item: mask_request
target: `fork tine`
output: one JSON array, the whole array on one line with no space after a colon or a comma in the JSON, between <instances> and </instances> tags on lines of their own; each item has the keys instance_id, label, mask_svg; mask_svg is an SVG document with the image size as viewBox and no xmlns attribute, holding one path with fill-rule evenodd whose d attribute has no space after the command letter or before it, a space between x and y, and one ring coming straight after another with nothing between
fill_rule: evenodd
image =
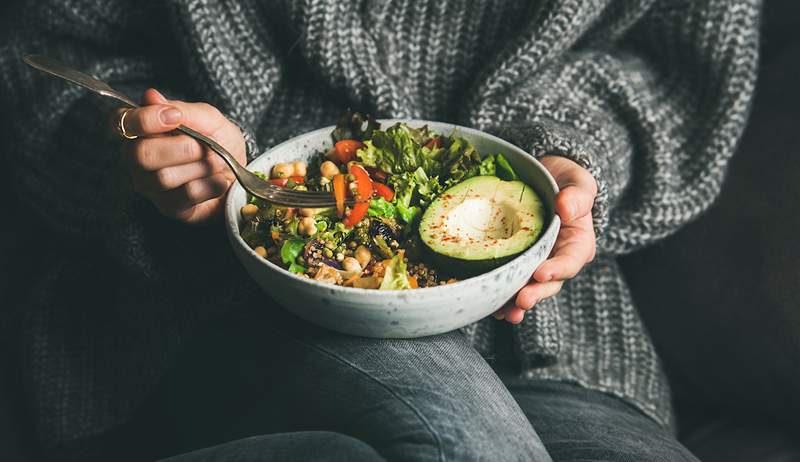
<instances>
[{"instance_id":1,"label":"fork tine","mask_svg":"<svg viewBox=\"0 0 800 462\"><path fill-rule=\"evenodd\" d=\"M262 194L254 194L259 197L275 204L293 207L308 208L324 208L336 206L335 200L331 193L319 192L294 191L281 188L277 188L277 190ZM353 203L352 199L347 201L348 205Z\"/></svg>"},{"instance_id":2,"label":"fork tine","mask_svg":"<svg viewBox=\"0 0 800 462\"><path fill-rule=\"evenodd\" d=\"M324 208L336 206L336 202L332 192L316 191L300 191L288 189L274 185L265 181L245 169L241 174L240 183L249 193L266 201L279 205L291 207L310 208ZM352 204L354 200L350 199L347 203Z\"/></svg>"}]
</instances>

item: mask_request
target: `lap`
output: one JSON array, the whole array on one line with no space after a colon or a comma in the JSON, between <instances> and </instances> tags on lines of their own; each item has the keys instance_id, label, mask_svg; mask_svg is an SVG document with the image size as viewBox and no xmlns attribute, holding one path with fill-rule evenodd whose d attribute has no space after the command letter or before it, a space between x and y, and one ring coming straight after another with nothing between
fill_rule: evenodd
<instances>
[{"instance_id":1,"label":"lap","mask_svg":"<svg viewBox=\"0 0 800 462\"><path fill-rule=\"evenodd\" d=\"M556 382L540 381L525 387L513 387L511 392L529 419L550 455L555 462L568 461L630 461L645 462L657 462L698 461L686 448L679 443L673 434L639 411L626 403L609 395L575 385Z\"/></svg>"},{"instance_id":2,"label":"lap","mask_svg":"<svg viewBox=\"0 0 800 462\"><path fill-rule=\"evenodd\" d=\"M348 336L317 328L278 312L262 318L234 320L213 327L198 343L165 382L152 408L160 408L161 425L166 418L183 451L254 435L299 431L327 431L353 436L374 448L389 460L550 460L537 436L512 396L488 365L459 332L408 340L372 339Z\"/></svg>"},{"instance_id":3,"label":"lap","mask_svg":"<svg viewBox=\"0 0 800 462\"><path fill-rule=\"evenodd\" d=\"M200 449L165 459L159 462L205 462L209 461L220 462L291 462L312 460L319 462L334 462L355 461L374 462L385 461L373 448L361 441L345 435L329 432L294 432L254 436Z\"/></svg>"}]
</instances>

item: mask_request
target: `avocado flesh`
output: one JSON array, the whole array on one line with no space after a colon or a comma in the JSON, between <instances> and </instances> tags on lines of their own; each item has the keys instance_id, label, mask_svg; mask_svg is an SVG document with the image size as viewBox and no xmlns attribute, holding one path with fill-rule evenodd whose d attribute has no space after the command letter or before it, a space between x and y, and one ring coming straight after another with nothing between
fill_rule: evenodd
<instances>
[{"instance_id":1,"label":"avocado flesh","mask_svg":"<svg viewBox=\"0 0 800 462\"><path fill-rule=\"evenodd\" d=\"M533 245L543 230L545 211L544 205L532 188L519 181L505 181L493 176L476 176L456 185L442 193L428 208L421 219L419 229L421 240L430 251L431 256L444 271L460 275L473 275L483 273L501 265Z\"/></svg>"}]
</instances>

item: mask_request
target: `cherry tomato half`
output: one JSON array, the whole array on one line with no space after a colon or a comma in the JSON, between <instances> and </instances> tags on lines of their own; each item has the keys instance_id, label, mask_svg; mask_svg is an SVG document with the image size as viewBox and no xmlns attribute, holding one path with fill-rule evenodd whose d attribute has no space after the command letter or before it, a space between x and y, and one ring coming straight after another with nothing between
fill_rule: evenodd
<instances>
[{"instance_id":1,"label":"cherry tomato half","mask_svg":"<svg viewBox=\"0 0 800 462\"><path fill-rule=\"evenodd\" d=\"M335 157L341 164L345 164L356 159L356 152L364 146L361 142L354 140L342 140L335 143Z\"/></svg>"}]
</instances>

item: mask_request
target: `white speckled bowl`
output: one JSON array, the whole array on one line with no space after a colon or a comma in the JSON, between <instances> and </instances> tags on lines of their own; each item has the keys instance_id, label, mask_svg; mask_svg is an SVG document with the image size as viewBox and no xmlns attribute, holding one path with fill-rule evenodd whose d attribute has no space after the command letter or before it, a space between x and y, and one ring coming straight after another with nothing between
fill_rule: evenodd
<instances>
[{"instance_id":1,"label":"white speckled bowl","mask_svg":"<svg viewBox=\"0 0 800 462\"><path fill-rule=\"evenodd\" d=\"M446 332L468 325L489 315L514 295L527 281L536 267L547 257L555 242L560 225L559 219L553 212L557 185L543 166L523 150L494 136L469 128L443 123L418 120L402 120L412 126L427 125L440 134L449 134L454 131L474 144L480 154L502 153L525 183L533 187L548 209L544 232L533 246L508 263L487 273L448 285L404 291L383 291L342 287L322 283L293 274L259 257L239 236L240 210L247 200L246 193L237 182L228 194L225 211L227 233L235 253L251 276L264 291L297 316L324 327L345 333L369 337L402 338L418 337ZM327 127L304 134L277 145L253 161L247 168L266 172L276 163L297 160L307 160L321 150L328 150L332 144L330 133L334 127ZM398 120L381 120L382 126L387 127Z\"/></svg>"}]
</instances>

